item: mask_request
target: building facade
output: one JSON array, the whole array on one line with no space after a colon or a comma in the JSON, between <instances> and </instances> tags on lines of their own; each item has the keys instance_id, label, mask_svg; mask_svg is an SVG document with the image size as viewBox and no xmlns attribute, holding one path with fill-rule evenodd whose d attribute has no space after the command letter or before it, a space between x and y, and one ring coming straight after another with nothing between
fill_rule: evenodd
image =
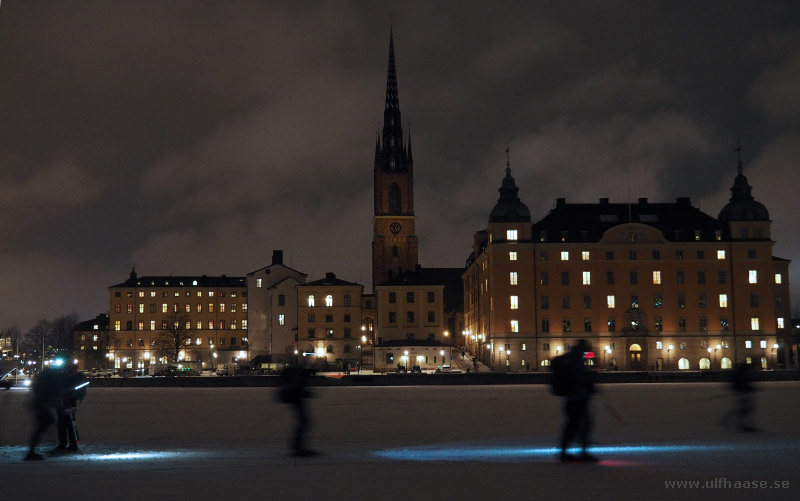
<instances>
[{"instance_id":1,"label":"building facade","mask_svg":"<svg viewBox=\"0 0 800 501\"><path fill-rule=\"evenodd\" d=\"M667 370L728 369L738 362L748 362L761 369L794 362L790 346L790 313L788 261L773 256L769 217L766 207L754 200L740 165L729 202L715 219L692 206L689 198L679 198L675 203L650 203L644 198L633 204L614 204L603 198L596 204L570 204L559 198L550 213L533 225L508 169L486 230L477 232L463 278L465 294L465 342L484 363L499 371L546 370L552 358L565 352L581 338L592 342L596 358L591 363L607 369L632 370Z\"/></svg>"},{"instance_id":2,"label":"building facade","mask_svg":"<svg viewBox=\"0 0 800 501\"><path fill-rule=\"evenodd\" d=\"M284 362L293 356L296 348L297 318L298 307L296 286L306 282L307 278L306 274L283 265L283 250L274 250L272 258L272 263L268 266L247 274L246 278L249 303L248 312L248 338L251 358L258 357L271 363Z\"/></svg>"},{"instance_id":3,"label":"building facade","mask_svg":"<svg viewBox=\"0 0 800 501\"><path fill-rule=\"evenodd\" d=\"M334 273L327 273L325 278L296 286L298 327L297 348L298 354L314 355L328 363L332 363L358 360L362 357L360 351L363 345L361 301L363 290L363 285L338 279Z\"/></svg>"},{"instance_id":4,"label":"building facade","mask_svg":"<svg viewBox=\"0 0 800 501\"><path fill-rule=\"evenodd\" d=\"M248 293L245 277L209 276L138 276L134 269L127 281L109 287L109 323L112 341L107 355L114 368L125 368L146 372L150 364L183 362L195 368L215 368L218 363L230 363L248 359ZM178 350L166 350L171 341L178 339L182 347ZM169 351L175 351L176 357L171 357Z\"/></svg>"}]
</instances>

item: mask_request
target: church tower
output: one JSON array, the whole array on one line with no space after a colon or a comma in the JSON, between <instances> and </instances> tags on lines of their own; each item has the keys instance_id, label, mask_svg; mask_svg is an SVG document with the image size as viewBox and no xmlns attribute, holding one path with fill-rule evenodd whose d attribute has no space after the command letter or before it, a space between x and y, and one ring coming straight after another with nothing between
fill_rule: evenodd
<instances>
[{"instance_id":1,"label":"church tower","mask_svg":"<svg viewBox=\"0 0 800 501\"><path fill-rule=\"evenodd\" d=\"M376 140L374 167L374 206L372 251L373 263L373 271L372 278L373 288L401 272L415 270L418 262L418 243L415 231L415 220L413 200L413 161L410 134L407 144L404 140L399 102L392 33L390 30L388 71L382 136Z\"/></svg>"}]
</instances>

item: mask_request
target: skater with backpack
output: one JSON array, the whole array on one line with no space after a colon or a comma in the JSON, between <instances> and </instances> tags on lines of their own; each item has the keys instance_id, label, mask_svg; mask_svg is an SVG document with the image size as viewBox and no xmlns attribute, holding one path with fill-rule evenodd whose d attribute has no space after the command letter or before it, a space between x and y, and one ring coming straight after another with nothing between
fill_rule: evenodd
<instances>
[{"instance_id":1,"label":"skater with backpack","mask_svg":"<svg viewBox=\"0 0 800 501\"><path fill-rule=\"evenodd\" d=\"M561 437L560 450L560 461L565 462L597 462L597 458L587 452L591 424L589 405L594 390L593 373L585 368L585 359L591 351L591 347L585 340L581 340L569 352L554 358L551 363L551 389L554 394L563 398L564 403L565 423ZM576 456L568 453L568 446L577 434L582 451L581 456Z\"/></svg>"}]
</instances>

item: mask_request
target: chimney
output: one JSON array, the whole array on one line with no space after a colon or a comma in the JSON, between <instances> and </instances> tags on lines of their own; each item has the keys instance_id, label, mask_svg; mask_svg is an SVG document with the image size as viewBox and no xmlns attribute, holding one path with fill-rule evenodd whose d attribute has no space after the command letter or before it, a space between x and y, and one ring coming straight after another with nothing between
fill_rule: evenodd
<instances>
[{"instance_id":1,"label":"chimney","mask_svg":"<svg viewBox=\"0 0 800 501\"><path fill-rule=\"evenodd\" d=\"M556 202L556 206L559 207L561 207L565 205L566 203L566 199L564 198L557 198Z\"/></svg>"},{"instance_id":2,"label":"chimney","mask_svg":"<svg viewBox=\"0 0 800 501\"><path fill-rule=\"evenodd\" d=\"M272 260L272 264L275 265L283 265L283 251L281 250L273 250Z\"/></svg>"},{"instance_id":3,"label":"chimney","mask_svg":"<svg viewBox=\"0 0 800 501\"><path fill-rule=\"evenodd\" d=\"M327 272L326 275L326 279L328 279L332 280L336 278L335 273L331 272Z\"/></svg>"},{"instance_id":4,"label":"chimney","mask_svg":"<svg viewBox=\"0 0 800 501\"><path fill-rule=\"evenodd\" d=\"M691 206L690 198L688 197L679 197L675 200L677 204L683 206Z\"/></svg>"},{"instance_id":5,"label":"chimney","mask_svg":"<svg viewBox=\"0 0 800 501\"><path fill-rule=\"evenodd\" d=\"M137 278L137 274L135 270L135 267L132 267L132 269L130 273L130 280L131 280L135 281Z\"/></svg>"},{"instance_id":6,"label":"chimney","mask_svg":"<svg viewBox=\"0 0 800 501\"><path fill-rule=\"evenodd\" d=\"M639 197L638 202L640 205L644 205L648 203L648 198L640 198Z\"/></svg>"},{"instance_id":7,"label":"chimney","mask_svg":"<svg viewBox=\"0 0 800 501\"><path fill-rule=\"evenodd\" d=\"M608 205L609 203L609 198L600 198L599 201L600 204L603 205Z\"/></svg>"}]
</instances>

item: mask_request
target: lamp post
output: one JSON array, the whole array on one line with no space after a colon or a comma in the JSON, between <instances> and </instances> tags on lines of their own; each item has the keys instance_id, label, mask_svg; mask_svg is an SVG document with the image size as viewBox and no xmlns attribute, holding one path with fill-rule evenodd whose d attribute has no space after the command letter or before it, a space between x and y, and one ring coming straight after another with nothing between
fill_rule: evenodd
<instances>
[{"instance_id":1,"label":"lamp post","mask_svg":"<svg viewBox=\"0 0 800 501\"><path fill-rule=\"evenodd\" d=\"M775 368L776 364L776 359L777 349L779 348L779 344L778 343L774 343L773 346L773 369Z\"/></svg>"},{"instance_id":2,"label":"lamp post","mask_svg":"<svg viewBox=\"0 0 800 501\"><path fill-rule=\"evenodd\" d=\"M362 343L360 347L359 346L360 352L360 356L358 373L360 374L361 368L363 364L363 350L365 345L367 341L367 339L366 335L362 335L361 339Z\"/></svg>"},{"instance_id":3,"label":"lamp post","mask_svg":"<svg viewBox=\"0 0 800 501\"><path fill-rule=\"evenodd\" d=\"M710 347L708 347L707 350L709 354L710 357L713 352L713 349ZM709 369L713 368L712 367L710 363Z\"/></svg>"},{"instance_id":4,"label":"lamp post","mask_svg":"<svg viewBox=\"0 0 800 501\"><path fill-rule=\"evenodd\" d=\"M509 349L506 350L507 357L506 364L507 368L507 372L510 371L510 356L511 350Z\"/></svg>"},{"instance_id":5,"label":"lamp post","mask_svg":"<svg viewBox=\"0 0 800 501\"><path fill-rule=\"evenodd\" d=\"M609 364L610 362L610 355L612 352L610 345L607 345L604 350L604 361L607 357L609 360Z\"/></svg>"}]
</instances>

